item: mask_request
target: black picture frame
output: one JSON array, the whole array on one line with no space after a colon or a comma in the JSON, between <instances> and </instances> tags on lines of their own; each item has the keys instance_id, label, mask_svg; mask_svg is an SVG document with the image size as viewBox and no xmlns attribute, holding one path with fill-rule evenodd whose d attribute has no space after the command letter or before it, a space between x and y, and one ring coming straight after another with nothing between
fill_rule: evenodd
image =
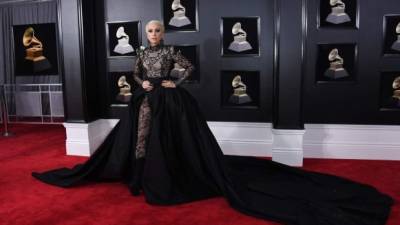
<instances>
[{"instance_id":1,"label":"black picture frame","mask_svg":"<svg viewBox=\"0 0 400 225\"><path fill-rule=\"evenodd\" d=\"M260 71L236 70L223 70L220 72L221 98L220 100L222 109L244 109L255 110L259 109L260 105ZM242 81L247 87L246 92L251 99L251 102L243 103L242 104L232 103L230 99L233 93L232 81L236 75L240 75Z\"/></svg>"},{"instance_id":2,"label":"black picture frame","mask_svg":"<svg viewBox=\"0 0 400 225\"><path fill-rule=\"evenodd\" d=\"M400 71L392 71L388 72L383 72L381 73L380 86L380 111L399 111L400 113L400 100L392 97L394 93L394 90L392 86L394 80L398 77L400 77Z\"/></svg>"},{"instance_id":3,"label":"black picture frame","mask_svg":"<svg viewBox=\"0 0 400 225\"><path fill-rule=\"evenodd\" d=\"M14 72L15 76L26 76L49 75L59 75L58 38L56 27L56 23L44 23L40 24L34 24L14 25L12 28L13 39L14 61ZM23 39L25 31L30 27L33 28L33 36L34 37L30 38L32 44L37 41L41 42L43 49L42 53L35 53L36 55L34 60L27 60L26 58L28 53L26 51L27 47L24 46ZM39 58L38 55L43 55ZM36 60L40 58L42 60Z\"/></svg>"},{"instance_id":4,"label":"black picture frame","mask_svg":"<svg viewBox=\"0 0 400 225\"><path fill-rule=\"evenodd\" d=\"M320 84L329 83L357 83L357 74L358 52L358 47L356 43L320 43L317 47L316 72L316 83ZM344 60L343 67L347 72L349 76L345 77L337 78L332 78L325 76L325 73L330 66L330 62L328 58L330 52L335 48L338 49L339 55Z\"/></svg>"},{"instance_id":5,"label":"black picture frame","mask_svg":"<svg viewBox=\"0 0 400 225\"><path fill-rule=\"evenodd\" d=\"M331 12L332 12L332 8L330 4L330 0L319 0L317 18L317 27L321 29L326 28L334 28L347 29L358 29L359 27L359 13L360 9L358 0L342 0L342 1L345 5L345 12L351 20L348 22L341 23L337 24L330 22L326 21L326 20Z\"/></svg>"},{"instance_id":6,"label":"black picture frame","mask_svg":"<svg viewBox=\"0 0 400 225\"><path fill-rule=\"evenodd\" d=\"M400 57L400 50L396 50L392 49L392 45L398 40L399 45L400 47L400 34L396 35L396 27L400 22L400 14L386 14L388 15L384 15L383 22L383 52L382 54L386 57L390 56L389 57L393 56L396 57Z\"/></svg>"},{"instance_id":7,"label":"black picture frame","mask_svg":"<svg viewBox=\"0 0 400 225\"><path fill-rule=\"evenodd\" d=\"M200 73L199 54L199 45L192 45L187 44L183 45L174 45L175 52L176 51L180 51L182 55L186 57L193 65L195 68L191 75L185 80L185 83L199 83L200 81Z\"/></svg>"},{"instance_id":8,"label":"black picture frame","mask_svg":"<svg viewBox=\"0 0 400 225\"><path fill-rule=\"evenodd\" d=\"M106 22L106 32L107 54L107 58L126 58L133 57L137 55L137 51L141 44L142 44L141 21L113 21L109 22ZM124 27L124 31L129 37L129 45L132 46L133 52L126 53L120 52L122 53L115 52L116 48L118 44L118 39L116 36L117 31L119 27Z\"/></svg>"},{"instance_id":9,"label":"black picture frame","mask_svg":"<svg viewBox=\"0 0 400 225\"><path fill-rule=\"evenodd\" d=\"M260 17L256 16L250 16L248 17L221 17L220 22L221 56L228 57L260 57ZM241 23L241 27L247 34L246 41L251 45L251 49L239 52L228 49L233 41L232 27L238 22Z\"/></svg>"},{"instance_id":10,"label":"black picture frame","mask_svg":"<svg viewBox=\"0 0 400 225\"><path fill-rule=\"evenodd\" d=\"M118 94L119 94L118 80L121 76L125 76L126 77L126 81L130 84L131 88L131 93L133 94L134 89L138 88L138 86L134 80L133 75L133 71L119 71L117 72L109 72L108 75L108 86L109 90L110 102L111 106L123 106L128 104L129 99L125 98L120 98Z\"/></svg>"},{"instance_id":11,"label":"black picture frame","mask_svg":"<svg viewBox=\"0 0 400 225\"><path fill-rule=\"evenodd\" d=\"M173 11L171 7L174 0L161 0L162 12L162 18L165 29L165 32L195 32L199 31L198 14L198 0L181 0L181 4L185 9L185 14L186 18L179 19L175 19ZM186 25L182 25L186 23L190 23ZM178 26L171 25L175 24Z\"/></svg>"}]
</instances>

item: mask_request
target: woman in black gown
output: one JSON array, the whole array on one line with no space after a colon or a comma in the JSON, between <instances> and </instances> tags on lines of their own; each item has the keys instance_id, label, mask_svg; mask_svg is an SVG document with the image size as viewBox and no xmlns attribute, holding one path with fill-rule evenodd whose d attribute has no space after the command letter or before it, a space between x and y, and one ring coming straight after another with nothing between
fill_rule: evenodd
<instances>
[{"instance_id":1,"label":"woman in black gown","mask_svg":"<svg viewBox=\"0 0 400 225\"><path fill-rule=\"evenodd\" d=\"M135 81L142 87L135 90L126 113L97 150L84 164L80 164L70 169L62 168L40 173L31 173L35 177L44 182L62 187L68 187L95 181L120 181L125 182L134 196L143 193L147 202L151 204L168 205L183 203L223 195L232 207L246 214L291 225L385 225L393 201L391 197L381 193L373 187L335 176L295 168L271 161L249 157L224 155L201 113L196 101L185 89L178 87L180 83L188 77L193 69L192 64L171 46L163 46L162 41L165 27L158 21L150 21L145 27L150 46L139 51L135 66L134 75ZM187 70L184 76L174 81L170 81L169 72L173 63L177 63Z\"/></svg>"}]
</instances>

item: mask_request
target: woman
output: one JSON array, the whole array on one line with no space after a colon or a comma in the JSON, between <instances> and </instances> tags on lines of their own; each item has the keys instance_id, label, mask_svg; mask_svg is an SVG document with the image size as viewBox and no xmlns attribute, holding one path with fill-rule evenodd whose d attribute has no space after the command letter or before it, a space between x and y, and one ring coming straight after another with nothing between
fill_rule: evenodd
<instances>
[{"instance_id":1,"label":"woman","mask_svg":"<svg viewBox=\"0 0 400 225\"><path fill-rule=\"evenodd\" d=\"M274 162L250 157L224 156L200 111L194 98L178 85L188 77L193 68L189 61L172 47L161 44L165 27L158 21L150 21L145 27L150 46L139 52L135 65L134 79L142 88L135 90L126 114L108 136L104 142L88 161L71 169L63 168L41 173L33 173L33 176L45 182L62 187L67 187L93 181L112 181L116 180L125 182L133 195L138 195L142 190L148 203L162 205L177 204L221 195L225 197L232 207L248 215L293 225L384 225L388 217L393 200L388 196L378 192L375 188L335 176L302 170ZM186 74L174 82L170 80L168 74L173 63L177 63L186 69Z\"/></svg>"}]
</instances>

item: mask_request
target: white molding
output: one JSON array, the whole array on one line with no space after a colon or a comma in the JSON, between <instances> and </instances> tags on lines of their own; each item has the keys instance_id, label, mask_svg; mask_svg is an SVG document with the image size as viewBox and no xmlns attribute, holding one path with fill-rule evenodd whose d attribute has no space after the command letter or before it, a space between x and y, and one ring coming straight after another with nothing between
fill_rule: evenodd
<instances>
[{"instance_id":1,"label":"white molding","mask_svg":"<svg viewBox=\"0 0 400 225\"><path fill-rule=\"evenodd\" d=\"M272 132L274 135L274 139L272 149L272 160L278 162L289 165L294 166L303 166L303 136L305 132L304 130L299 130L277 129L273 129Z\"/></svg>"},{"instance_id":2,"label":"white molding","mask_svg":"<svg viewBox=\"0 0 400 225\"><path fill-rule=\"evenodd\" d=\"M306 132L304 139L304 156L307 158L324 158L347 159L358 159L381 160L400 160L400 126L380 125L353 125L337 124L333 125L319 124L305 124Z\"/></svg>"},{"instance_id":3,"label":"white molding","mask_svg":"<svg viewBox=\"0 0 400 225\"><path fill-rule=\"evenodd\" d=\"M301 158L325 158L348 159L393 160L400 160L400 126L372 125L347 125L305 124L305 135L303 130L274 130L270 123L219 122L207 122L210 128L219 143L224 154L231 155L238 155L268 157L272 156L274 161L280 162L291 165L300 165ZM68 155L75 155L88 156L92 154L115 125L118 120L100 119L89 124L71 123L63 123L67 131L67 139L66 143Z\"/></svg>"},{"instance_id":4,"label":"white molding","mask_svg":"<svg viewBox=\"0 0 400 225\"><path fill-rule=\"evenodd\" d=\"M69 155L84 156L88 156L92 155L97 148L98 148L105 138L116 124L117 124L118 120L112 119L101 119L88 123L62 123L66 129L66 154Z\"/></svg>"},{"instance_id":5,"label":"white molding","mask_svg":"<svg viewBox=\"0 0 400 225\"><path fill-rule=\"evenodd\" d=\"M273 135L271 131L272 125L269 123L256 123L234 122L208 122L209 127L216 138L224 154L229 155L238 155L255 156L264 157L271 156L271 152L273 140Z\"/></svg>"}]
</instances>

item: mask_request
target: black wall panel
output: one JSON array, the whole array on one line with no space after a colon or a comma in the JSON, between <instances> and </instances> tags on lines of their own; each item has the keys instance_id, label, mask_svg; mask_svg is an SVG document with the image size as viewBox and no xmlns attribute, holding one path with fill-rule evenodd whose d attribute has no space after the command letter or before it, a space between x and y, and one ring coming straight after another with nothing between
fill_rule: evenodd
<instances>
[{"instance_id":1,"label":"black wall panel","mask_svg":"<svg viewBox=\"0 0 400 225\"><path fill-rule=\"evenodd\" d=\"M250 0L246 1L236 0L198 0L198 32L167 32L164 43L175 45L199 45L199 60L200 82L183 84L196 97L208 120L219 121L273 122L276 129L303 129L303 123L384 124L400 124L400 109L389 108L383 95L390 95L390 80L400 75L400 54L384 55L384 15L400 15L400 4L398 0L358 0L355 10L359 15L351 15L351 19L356 19L355 26L331 26L320 21L323 17L319 18L321 0ZM60 49L63 67L66 117L69 122L87 122L98 118L117 117L126 107L111 106L114 99L111 83L116 81L111 73L132 71L135 57L107 58L106 22L123 21L141 21L142 37L142 45L147 45L144 25L151 19L162 19L162 0L63 0L57 1L57 8L52 8L60 26ZM220 23L222 17L260 17L260 56L252 57L231 57L221 56L221 34ZM356 45L357 52L354 63L355 75L351 82L318 80L317 65L319 54L318 50L322 44ZM257 71L259 78L259 94L257 107L224 107L221 101L221 86L223 71ZM18 21L13 16L10 8L6 10L2 9L1 22ZM18 2L13 9L22 12L30 7L31 3ZM8 65L9 59L5 58L0 65ZM0 1L10 5L13 1ZM3 34L3 47L7 43ZM346 4L350 7L355 4Z\"/></svg>"},{"instance_id":2,"label":"black wall panel","mask_svg":"<svg viewBox=\"0 0 400 225\"><path fill-rule=\"evenodd\" d=\"M273 100L274 106L273 117L273 125L275 129L303 129L302 106L302 92L303 72L304 66L302 62L304 52L305 24L305 16L306 11L304 7L305 1L278 0L276 5L275 14L277 22L276 31L276 46L274 82L274 89Z\"/></svg>"},{"instance_id":3,"label":"black wall panel","mask_svg":"<svg viewBox=\"0 0 400 225\"><path fill-rule=\"evenodd\" d=\"M333 28L318 28L317 21L318 14L319 0L309 0L307 5L308 13L308 29L306 55L305 59L306 67L304 77L304 115L306 123L372 124L400 124L400 112L395 110L390 111L382 110L380 102L381 86L380 84L381 80L382 72L389 71L398 71L400 75L400 58L396 57L392 58L384 57L382 53L383 41L383 19L385 14L391 14L400 13L400 3L396 0L374 1L376 0L364 0L358 1L359 19L359 28L357 29L335 27ZM319 74L316 74L317 50L320 43L326 44L331 43L339 44L356 43L358 51L358 56L355 64L357 71L355 82L317 82L316 78ZM346 68L346 60L344 66Z\"/></svg>"}]
</instances>

